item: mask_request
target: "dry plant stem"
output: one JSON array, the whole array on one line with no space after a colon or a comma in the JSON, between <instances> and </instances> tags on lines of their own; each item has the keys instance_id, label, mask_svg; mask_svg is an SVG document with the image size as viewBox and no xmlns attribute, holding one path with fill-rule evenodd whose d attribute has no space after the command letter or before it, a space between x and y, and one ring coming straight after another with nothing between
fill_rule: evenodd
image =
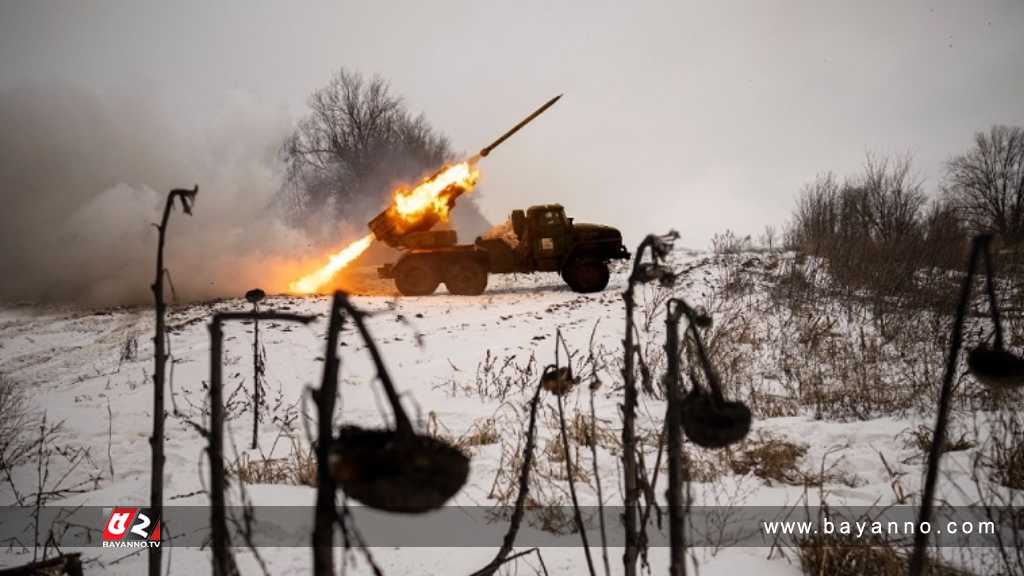
<instances>
[{"instance_id":1,"label":"dry plant stem","mask_svg":"<svg viewBox=\"0 0 1024 576\"><path fill-rule=\"evenodd\" d=\"M934 496L943 444L945 439L952 391L953 378L956 371L957 358L962 345L962 336L964 320L970 299L971 286L976 267L978 257L987 247L990 237L985 234L974 239L965 277L955 315L949 351L941 390L931 446L929 451L928 466L918 521L918 526L930 521ZM909 571L910 576L920 576L925 570L928 534L919 530L914 537L914 551L911 559Z\"/></svg>"},{"instance_id":2,"label":"dry plant stem","mask_svg":"<svg viewBox=\"0 0 1024 576\"><path fill-rule=\"evenodd\" d=\"M366 544L352 517L350 508L348 505L347 500L343 500L341 513L337 515L338 524L342 532L345 550L349 550L353 542L360 550L375 576L383 576L383 572L380 568ZM342 565L342 574L345 575L345 564L343 560Z\"/></svg>"},{"instance_id":3,"label":"dry plant stem","mask_svg":"<svg viewBox=\"0 0 1024 576\"><path fill-rule=\"evenodd\" d=\"M680 390L681 381L679 324L683 314L687 309L686 305L679 300L673 299L666 304L666 340L665 349L667 361L667 378L666 387L667 403L665 424L667 428L668 454L668 484L667 495L669 510L670 556L670 575L675 576L684 576L686 572L685 551L685 515L682 490L683 478L681 403Z\"/></svg>"},{"instance_id":4,"label":"dry plant stem","mask_svg":"<svg viewBox=\"0 0 1024 576\"><path fill-rule=\"evenodd\" d=\"M161 222L158 226L158 246L154 284L150 285L154 296L155 313L154 362L153 430L150 439L151 455L150 511L158 522L162 516L163 494L164 442L164 388L167 353L165 349L166 330L165 325L166 305L163 292L165 271L163 256L166 234L170 212L177 197L186 215L191 213L191 205L198 192L198 185L191 190L175 189L169 192L166 200ZM161 548L155 547L148 550L148 576L160 576L161 560Z\"/></svg>"},{"instance_id":5,"label":"dry plant stem","mask_svg":"<svg viewBox=\"0 0 1024 576\"><path fill-rule=\"evenodd\" d=\"M632 271L627 288L623 295L625 310L625 325L623 367L624 396L622 441L623 445L622 461L624 480L624 514L625 546L623 556L624 576L636 576L636 563L639 551L638 516L638 507L639 493L637 483L637 466L635 426L637 399L637 392L634 371L634 330L635 288L637 273L645 250L649 248L654 241L654 236L648 235L637 248Z\"/></svg>"},{"instance_id":6,"label":"dry plant stem","mask_svg":"<svg viewBox=\"0 0 1024 576\"><path fill-rule=\"evenodd\" d=\"M995 333L994 344L995 349L1002 349L1003 345L1003 331L1001 321L999 308L995 292L994 279L995 275L992 260L990 248L990 243L988 238L981 240L979 236L978 242L982 243L982 248L986 269L986 290L989 302L990 313L994 326Z\"/></svg>"},{"instance_id":7,"label":"dry plant stem","mask_svg":"<svg viewBox=\"0 0 1024 576\"><path fill-rule=\"evenodd\" d=\"M208 453L210 464L211 533L212 541L212 571L215 576L230 576L239 573L229 550L229 542L225 514L225 486L226 480L223 459L223 430L224 420L222 375L221 371L223 335L220 319L215 316L209 328L211 337L211 372L210 395L211 433L209 438Z\"/></svg>"},{"instance_id":8,"label":"dry plant stem","mask_svg":"<svg viewBox=\"0 0 1024 576\"><path fill-rule=\"evenodd\" d=\"M534 395L530 402L530 415L518 485L518 491L508 530L503 539L502 545L495 557L488 565L475 572L470 576L492 576L506 562L513 547L525 510L525 503L528 496L529 486L529 477L532 465L536 441L535 435L537 414L537 410L543 385L538 384Z\"/></svg>"},{"instance_id":9,"label":"dry plant stem","mask_svg":"<svg viewBox=\"0 0 1024 576\"><path fill-rule=\"evenodd\" d=\"M339 292L335 294L339 303L351 317L355 323L376 367L378 377L383 387L394 412L396 431L399 435L412 435L414 432L410 421L401 405L399 396L387 370L379 351L366 326L363 318L364 314L352 305L344 293Z\"/></svg>"},{"instance_id":10,"label":"dry plant stem","mask_svg":"<svg viewBox=\"0 0 1024 576\"><path fill-rule=\"evenodd\" d=\"M645 531L648 524L652 510L657 511L657 518L656 520L659 530L661 526L662 512L656 501L654 495L660 475L657 473L660 469L660 465L664 451L665 445L665 431L664 429L659 433L656 457L653 469L655 473L648 486L650 492L647 496L644 508L641 514L641 520L640 525Z\"/></svg>"},{"instance_id":11,"label":"dry plant stem","mask_svg":"<svg viewBox=\"0 0 1024 576\"><path fill-rule=\"evenodd\" d=\"M108 462L108 466L111 482L113 482L115 474L112 458L112 414L109 396L107 398L108 433L108 444L107 448Z\"/></svg>"},{"instance_id":12,"label":"dry plant stem","mask_svg":"<svg viewBox=\"0 0 1024 576\"><path fill-rule=\"evenodd\" d=\"M318 431L316 446L317 464L317 487L314 531L312 537L314 574L330 576L334 575L333 554L333 526L337 518L336 501L336 485L328 466L329 451L333 434L332 426L340 362L337 351L338 341L343 324L342 307L343 294L336 292L333 297L328 325L324 370L321 386L315 395L317 409Z\"/></svg>"},{"instance_id":13,"label":"dry plant stem","mask_svg":"<svg viewBox=\"0 0 1024 576\"><path fill-rule=\"evenodd\" d=\"M557 403L561 438L570 493L573 505L574 517L580 535L590 576L596 576L585 526L582 518L575 486L573 465L564 415L563 398L560 394L557 398Z\"/></svg>"},{"instance_id":14,"label":"dry plant stem","mask_svg":"<svg viewBox=\"0 0 1024 576\"><path fill-rule=\"evenodd\" d=\"M695 346L698 355L698 359L703 369L707 383L713 395L721 400L724 396L718 375L713 366L708 356L705 345L695 323L691 317L688 328L688 331ZM697 384L696 379L693 384Z\"/></svg>"},{"instance_id":15,"label":"dry plant stem","mask_svg":"<svg viewBox=\"0 0 1024 576\"><path fill-rule=\"evenodd\" d=\"M603 504L603 493L597 455L596 426L596 414L594 397L596 392L594 388L590 389L590 414L591 418L590 427L590 434L591 440L590 445L595 484L598 502L598 515L601 538L602 554L602 559L604 568L605 576L610 576L610 566L607 547L607 535Z\"/></svg>"},{"instance_id":16,"label":"dry plant stem","mask_svg":"<svg viewBox=\"0 0 1024 576\"><path fill-rule=\"evenodd\" d=\"M252 538L254 515L252 504L245 487L245 483L239 476L239 487L242 503L243 514L242 522L239 522L237 518L233 516L229 517L237 532L241 534L246 547L249 549L260 568L264 576L269 576L269 572L267 568L266 564ZM237 450L237 446L232 441L232 448L235 460L238 461L240 457ZM168 567L168 574L171 572Z\"/></svg>"},{"instance_id":17,"label":"dry plant stem","mask_svg":"<svg viewBox=\"0 0 1024 576\"><path fill-rule=\"evenodd\" d=\"M40 428L40 438L38 444L37 467L36 473L37 477L37 486L36 490L33 515L34 519L33 556L33 561L38 560L39 527L40 517L40 507L42 506L43 488L46 482L44 475L44 453L46 445L46 414L44 413ZM47 457L46 466L48 473L48 459Z\"/></svg>"},{"instance_id":18,"label":"dry plant stem","mask_svg":"<svg viewBox=\"0 0 1024 576\"><path fill-rule=\"evenodd\" d=\"M314 317L287 313L267 312L256 313L246 312L223 312L214 315L209 326L211 340L210 377L210 425L208 451L210 463L210 483L212 570L214 576L232 576L239 573L229 549L230 544L225 513L225 500L226 478L223 454L224 450L224 409L222 368L223 348L223 324L230 321L237 321L263 319L308 324Z\"/></svg>"},{"instance_id":19,"label":"dry plant stem","mask_svg":"<svg viewBox=\"0 0 1024 576\"><path fill-rule=\"evenodd\" d=\"M253 401L253 424L251 448L256 449L258 445L258 429L259 417L260 395L261 390L260 383L259 335L259 323L257 319L254 323L253 358L253 382L254 386ZM254 303L252 312L257 314L259 310L258 304Z\"/></svg>"},{"instance_id":20,"label":"dry plant stem","mask_svg":"<svg viewBox=\"0 0 1024 576\"><path fill-rule=\"evenodd\" d=\"M574 468L567 433L564 412L564 403L562 394L556 396L559 420L560 433L565 461L566 471L574 513L574 519L580 534L590 576L596 576L586 530L579 506L574 477ZM558 328L556 334L556 367L559 367L559 343L565 349L566 359L570 374L572 373L572 356L561 332ZM594 438L592 434L591 439L592 451L595 444ZM591 421L591 431L594 432L594 423Z\"/></svg>"},{"instance_id":21,"label":"dry plant stem","mask_svg":"<svg viewBox=\"0 0 1024 576\"><path fill-rule=\"evenodd\" d=\"M509 562L530 554L534 554L537 556L541 569L541 573L545 576L549 574L539 548L531 548L517 553L509 557L507 560Z\"/></svg>"}]
</instances>

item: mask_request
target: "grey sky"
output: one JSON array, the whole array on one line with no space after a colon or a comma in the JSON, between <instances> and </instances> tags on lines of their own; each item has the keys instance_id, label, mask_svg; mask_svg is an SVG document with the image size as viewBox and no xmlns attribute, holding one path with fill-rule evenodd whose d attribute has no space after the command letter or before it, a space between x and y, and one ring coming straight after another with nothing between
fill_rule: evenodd
<instances>
[{"instance_id":1,"label":"grey sky","mask_svg":"<svg viewBox=\"0 0 1024 576\"><path fill-rule=\"evenodd\" d=\"M821 171L853 172L868 152L911 152L927 190L935 191L944 160L968 146L973 132L995 123L1024 125L1024 2L953 1L949 2L441 2L277 3L21 2L5 0L0 5L0 89L32 82L71 82L102 93L158 94L172 116L186 125L202 125L232 93L243 92L299 117L307 96L341 66L386 77L415 111L421 111L462 150L473 151L552 95L566 93L555 108L483 162L480 205L489 218L500 221L511 208L562 201L576 218L621 226L631 243L645 232L679 228L687 245L704 246L712 233L728 228L751 234L785 220L800 186Z\"/></svg>"}]
</instances>

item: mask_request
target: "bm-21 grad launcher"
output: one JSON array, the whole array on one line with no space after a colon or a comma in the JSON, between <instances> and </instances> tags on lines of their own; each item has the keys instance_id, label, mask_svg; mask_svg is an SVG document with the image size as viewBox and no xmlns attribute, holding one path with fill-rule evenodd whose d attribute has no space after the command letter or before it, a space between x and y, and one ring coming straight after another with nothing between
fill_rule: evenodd
<instances>
[{"instance_id":1,"label":"bm-21 grad launcher","mask_svg":"<svg viewBox=\"0 0 1024 576\"><path fill-rule=\"evenodd\" d=\"M393 279L399 292L407 296L430 295L443 282L451 295L478 295L485 291L490 274L557 272L575 292L595 292L603 290L609 284L609 261L630 258L618 230L608 226L574 223L560 204L547 204L513 211L510 218L511 230L497 237L488 234L471 244L458 245L455 230L430 230L442 218L438 211L431 210L411 222L386 210L368 223L375 238L404 251L396 262L378 268L379 277ZM473 165L558 101L561 94L544 104L466 162ZM453 183L436 195L450 209L467 187ZM439 176L440 172L425 181Z\"/></svg>"},{"instance_id":2,"label":"bm-21 grad launcher","mask_svg":"<svg viewBox=\"0 0 1024 576\"><path fill-rule=\"evenodd\" d=\"M382 241L395 248L431 247L455 242L454 231L437 231L429 235L419 234L430 230L442 217L435 211L428 211L414 222L396 219L388 213L390 208L384 210L367 224L377 240ZM560 94L545 103L495 140L466 161L471 165L475 164L513 135L556 103L563 96ZM438 195L448 203L448 209L453 208L457 199L466 189L458 185L452 184ZM424 180L428 181L438 176L446 167Z\"/></svg>"}]
</instances>

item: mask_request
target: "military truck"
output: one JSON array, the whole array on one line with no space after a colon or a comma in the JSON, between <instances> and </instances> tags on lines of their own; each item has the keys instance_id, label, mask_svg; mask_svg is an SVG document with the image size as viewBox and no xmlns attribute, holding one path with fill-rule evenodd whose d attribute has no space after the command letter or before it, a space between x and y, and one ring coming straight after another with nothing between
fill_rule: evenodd
<instances>
[{"instance_id":1,"label":"military truck","mask_svg":"<svg viewBox=\"0 0 1024 576\"><path fill-rule=\"evenodd\" d=\"M579 293L601 292L609 282L609 261L619 259L627 259L631 256L622 243L621 233L615 228L600 225L576 223L566 216L562 205L548 204L513 211L507 223L476 239L474 244L459 245L454 230L429 230L397 235L380 217L369 224L377 238L404 252L396 262L378 268L378 276L393 280L400 293L409 296L432 295L442 282L453 295L479 295L485 291L490 274L558 272L569 287Z\"/></svg>"}]
</instances>

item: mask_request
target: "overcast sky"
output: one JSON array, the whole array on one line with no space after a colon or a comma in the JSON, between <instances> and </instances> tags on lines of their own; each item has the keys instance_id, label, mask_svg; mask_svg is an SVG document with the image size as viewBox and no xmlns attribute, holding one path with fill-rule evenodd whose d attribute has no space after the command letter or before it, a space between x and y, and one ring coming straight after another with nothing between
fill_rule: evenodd
<instances>
[{"instance_id":1,"label":"overcast sky","mask_svg":"<svg viewBox=\"0 0 1024 576\"><path fill-rule=\"evenodd\" d=\"M157 94L171 115L185 125L201 126L227 99L240 92L296 118L304 112L306 97L341 67L386 77L414 111L421 111L463 151L475 151L552 95L566 93L554 108L483 162L480 203L487 217L499 221L513 208L558 201L579 219L618 225L632 243L647 231L681 230L685 245L704 246L713 233L727 228L757 235L766 224L783 224L801 185L827 169L846 174L858 169L866 152L911 153L927 190L935 191L944 161L969 145L973 132L995 123L1024 125L1024 4L1021 0L926 2L519 2L160 2L3 2L0 6L0 90L35 82L73 83L102 94Z\"/></svg>"}]
</instances>

